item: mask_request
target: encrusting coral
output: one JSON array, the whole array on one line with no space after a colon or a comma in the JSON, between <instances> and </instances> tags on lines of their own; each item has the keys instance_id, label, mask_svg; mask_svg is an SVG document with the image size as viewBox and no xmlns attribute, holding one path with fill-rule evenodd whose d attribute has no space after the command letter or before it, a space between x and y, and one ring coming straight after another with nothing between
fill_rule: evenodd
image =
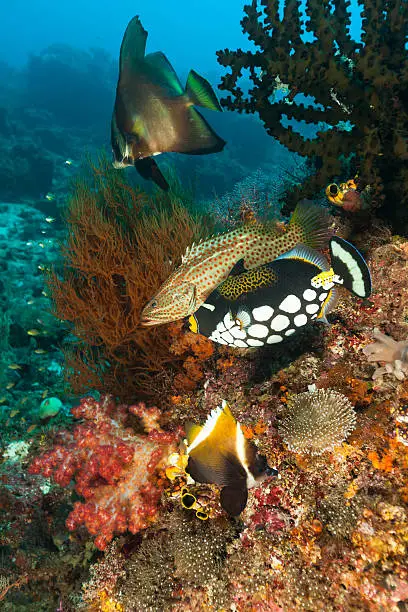
<instances>
[{"instance_id":1,"label":"encrusting coral","mask_svg":"<svg viewBox=\"0 0 408 612\"><path fill-rule=\"evenodd\" d=\"M105 393L109 392L127 401L133 401L142 394L158 397L161 383L154 379L162 377L165 370L168 378L180 371L184 358L195 355L187 345L184 352L171 351L170 347L177 337L184 334L181 327L160 326L154 329L140 326L141 310L149 300L180 259L188 245L206 235L210 230L211 219L189 211L187 202L183 205L175 190L171 196L160 194L149 196L132 188L126 181L123 174L110 167L106 159L102 159L97 166L91 166L90 175L78 179L67 210L68 240L63 250L65 268L61 274L53 273L49 280L56 313L59 318L72 323L74 335L80 340L66 348L67 376L74 390L79 393L95 389Z\"/></svg>"},{"instance_id":2,"label":"encrusting coral","mask_svg":"<svg viewBox=\"0 0 408 612\"><path fill-rule=\"evenodd\" d=\"M356 420L356 416L352 405L345 396L331 389L320 389L315 391L302 393L293 396L287 401L286 413L279 425L279 431L290 450L301 453L318 454L331 449L340 444L354 428Z\"/></svg>"},{"instance_id":3,"label":"encrusting coral","mask_svg":"<svg viewBox=\"0 0 408 612\"><path fill-rule=\"evenodd\" d=\"M350 4L347 0L335 0L331 3L314 0L306 1L306 31L314 35L314 40L303 37L302 3L297 0L285 2L282 17L278 0L254 0L244 7L245 16L241 22L243 30L256 47L255 51L225 50L217 52L219 63L231 71L222 78L220 88L233 94L220 101L227 109L250 113L258 113L268 133L292 151L316 160L316 172L298 188L293 189L286 208L291 209L301 196L312 197L341 173L346 160L359 173L359 186L371 185L371 200L374 205L384 205L384 213L393 220L400 219L407 221L408 173L406 162L408 155L407 127L408 123L408 63L406 43L408 16L408 4L404 2L390 3L386 1L360 0L362 23L361 43L353 40L350 34L351 19ZM322 121L325 128L317 132L317 138L307 138L287 124L287 120L317 125ZM252 83L246 95L238 83L246 70ZM275 94L285 83L285 94L279 98ZM305 101L302 95L314 99L314 105Z\"/></svg>"}]
</instances>

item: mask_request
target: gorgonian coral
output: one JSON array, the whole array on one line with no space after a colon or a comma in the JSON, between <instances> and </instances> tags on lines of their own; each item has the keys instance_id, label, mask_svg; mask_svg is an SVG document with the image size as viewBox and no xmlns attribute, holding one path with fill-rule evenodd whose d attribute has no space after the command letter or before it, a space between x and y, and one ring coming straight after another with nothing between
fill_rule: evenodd
<instances>
[{"instance_id":1,"label":"gorgonian coral","mask_svg":"<svg viewBox=\"0 0 408 612\"><path fill-rule=\"evenodd\" d=\"M347 397L332 389L320 389L315 391L302 393L293 396L288 400L286 413L279 425L279 432L289 449L295 452L317 455L327 450L331 450L342 442L354 428L356 419L355 412Z\"/></svg>"},{"instance_id":2,"label":"gorgonian coral","mask_svg":"<svg viewBox=\"0 0 408 612\"><path fill-rule=\"evenodd\" d=\"M184 354L174 354L170 348L171 343L183 333L181 329L162 325L153 329L140 326L141 311L180 260L187 246L205 236L210 230L211 220L191 211L192 203L182 199L176 184L170 196L162 193L151 196L132 188L126 181L123 173L112 168L105 158L96 165L92 165L88 174L77 179L67 212L68 238L63 250L64 266L59 274L53 273L50 278L51 292L58 318L71 323L77 341L66 347L66 375L74 391L81 394L95 389L103 393L109 392L125 401L133 401L142 395L157 396L162 390L161 380L181 371ZM186 347L187 356L192 353Z\"/></svg>"},{"instance_id":3,"label":"gorgonian coral","mask_svg":"<svg viewBox=\"0 0 408 612\"><path fill-rule=\"evenodd\" d=\"M408 63L406 42L408 27L408 3L371 0L357 0L361 8L362 24L361 44L350 36L351 16L350 2L346 0L306 0L306 21L302 15L303 4L298 0L285 0L282 13L279 0L253 0L244 7L245 17L240 21L244 32L255 45L255 51L225 50L217 52L219 62L231 71L222 78L220 88L232 93L221 102L227 109L250 113L258 113L268 133L292 151L317 160L316 171L300 188L292 191L290 205L298 201L299 196L310 197L342 172L342 162L353 160L354 169L359 170L360 184L371 184L371 199L378 204L387 202L386 215L407 219L408 173L406 162L408 158ZM304 124L313 125L319 130L314 138L305 135ZM303 122L302 131L293 129L293 122ZM243 80L247 72L250 80L249 88ZM313 37L304 35L304 26Z\"/></svg>"},{"instance_id":4,"label":"gorgonian coral","mask_svg":"<svg viewBox=\"0 0 408 612\"><path fill-rule=\"evenodd\" d=\"M142 403L134 406L119 405L109 396L105 396L99 402L90 397L82 399L79 406L71 410L75 418L82 418L84 422L76 426L73 432L59 431L60 443L33 460L29 470L31 474L42 474L47 477L52 477L57 484L67 488L71 481L75 481L75 490L86 501L76 502L66 521L68 529L73 531L83 524L90 534L96 536L95 545L103 551L116 533L135 533L147 527L155 519L162 490L158 477L158 470L162 461L170 452L178 435L162 431L158 424L159 411L155 408L147 409ZM132 416L140 418L148 434L137 434L131 426Z\"/></svg>"}]
</instances>

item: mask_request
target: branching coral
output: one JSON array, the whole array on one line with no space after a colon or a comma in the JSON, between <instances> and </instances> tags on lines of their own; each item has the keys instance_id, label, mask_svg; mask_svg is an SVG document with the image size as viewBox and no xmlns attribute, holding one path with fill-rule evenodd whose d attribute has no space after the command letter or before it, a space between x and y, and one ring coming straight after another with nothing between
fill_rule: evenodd
<instances>
[{"instance_id":1,"label":"branching coral","mask_svg":"<svg viewBox=\"0 0 408 612\"><path fill-rule=\"evenodd\" d=\"M316 391L301 393L291 397L287 404L287 410L284 418L279 425L279 431L290 450L297 452L317 455L327 450L331 450L342 442L354 428L356 419L355 413L352 405L345 396L331 389L320 389Z\"/></svg>"},{"instance_id":2,"label":"branching coral","mask_svg":"<svg viewBox=\"0 0 408 612\"><path fill-rule=\"evenodd\" d=\"M221 102L228 109L249 113L258 112L268 133L291 150L318 160L317 171L299 188L292 191L291 204L296 202L300 195L310 197L341 173L342 161L355 155L355 168L359 170L360 184L371 184L373 201L378 204L387 199L388 214L395 218L398 214L406 219L405 206L408 201L408 172L406 166L408 155L407 127L408 123L408 62L406 44L408 25L408 5L404 2L389 3L385 0L357 0L362 9L362 43L358 43L350 37L350 2L343 0L324 1L306 0L306 31L314 35L313 41L303 37L302 3L298 0L286 0L281 18L279 0L253 0L244 7L245 16L241 22L243 30L256 47L256 51L226 50L217 52L219 62L232 71L222 78L221 88L232 93ZM313 124L326 123L326 131L318 131L317 138L308 139L282 122L288 119ZM246 70L252 85L246 95L238 83ZM274 93L286 83L286 95L277 98ZM306 105L299 94L310 97L315 103ZM394 202L398 202L398 208L389 209ZM345 121L349 127L344 129Z\"/></svg>"},{"instance_id":3,"label":"branching coral","mask_svg":"<svg viewBox=\"0 0 408 612\"><path fill-rule=\"evenodd\" d=\"M30 473L52 477L57 484L66 487L74 480L76 492L84 498L86 502L75 502L66 524L71 531L84 524L89 533L96 536L95 545L103 550L112 539L114 534L127 532L136 533L153 521L157 511L161 493L157 470L163 457L169 454L175 435L161 431L157 423L158 409L148 409L142 404L129 407L122 405L117 406L111 397L105 396L99 402L90 397L82 399L79 406L71 410L75 417L84 419L84 423L76 426L73 432L60 431L61 442L34 460L29 468ZM130 426L132 414L141 419L149 430L147 435L137 435Z\"/></svg>"},{"instance_id":4,"label":"branching coral","mask_svg":"<svg viewBox=\"0 0 408 612\"><path fill-rule=\"evenodd\" d=\"M370 344L363 348L363 352L367 357L369 362L385 362L384 366L376 368L372 377L374 380L382 376L387 373L392 374L399 380L404 380L408 373L408 341L396 341L391 337L382 333L376 328L373 334L374 343Z\"/></svg>"},{"instance_id":5,"label":"branching coral","mask_svg":"<svg viewBox=\"0 0 408 612\"><path fill-rule=\"evenodd\" d=\"M65 266L62 275L52 274L50 281L57 317L73 323L73 330L79 341L67 354L67 373L75 392L96 389L133 401L142 392L146 394L158 394L157 385L151 380L166 371L168 376L179 369L184 357L172 353L169 349L173 336L182 334L181 330L164 325L153 329L140 326L140 312L180 259L188 244L198 240L209 232L210 221L188 211L175 196L159 195L149 198L144 194L133 189L126 182L122 173L110 168L107 160L101 160L99 165L92 167L91 176L82 178L76 183L67 214L69 230L68 242L63 251Z\"/></svg>"}]
</instances>

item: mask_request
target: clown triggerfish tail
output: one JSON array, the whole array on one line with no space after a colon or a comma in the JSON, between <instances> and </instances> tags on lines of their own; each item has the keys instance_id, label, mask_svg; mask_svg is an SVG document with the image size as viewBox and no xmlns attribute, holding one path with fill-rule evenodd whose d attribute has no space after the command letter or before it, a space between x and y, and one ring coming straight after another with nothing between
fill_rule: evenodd
<instances>
[{"instance_id":1,"label":"clown triggerfish tail","mask_svg":"<svg viewBox=\"0 0 408 612\"><path fill-rule=\"evenodd\" d=\"M239 263L229 277L212 293L201 307L188 319L190 330L208 337L218 343L242 348L257 347L279 343L315 319L326 322L326 316L336 304L337 287L344 287L357 297L366 298L371 294L371 279L367 265L362 256L352 244L338 237L330 239L331 268L323 255L302 245L282 255L269 264L247 271L241 271Z\"/></svg>"},{"instance_id":2,"label":"clown triggerfish tail","mask_svg":"<svg viewBox=\"0 0 408 612\"><path fill-rule=\"evenodd\" d=\"M142 313L142 324L151 326L174 321L191 315L203 304L214 289L227 278L234 266L241 260L242 269L250 269L271 262L277 257L301 243L313 248L321 248L327 245L329 230L329 218L326 210L305 200L299 202L288 224L283 231L278 231L275 225L258 223L245 225L229 232L213 236L187 249L181 264L163 284L153 299L147 304Z\"/></svg>"},{"instance_id":3,"label":"clown triggerfish tail","mask_svg":"<svg viewBox=\"0 0 408 612\"><path fill-rule=\"evenodd\" d=\"M214 110L222 111L218 100L209 82L192 70L188 75L186 87L182 86L174 70L164 54L160 52L145 55L146 40L148 34L136 15L128 24L122 43L120 53L120 69L114 109L111 126L111 139L115 168L121 168L134 165L143 178L151 179L164 190L168 190L168 185L152 156L165 152L176 152L190 154L207 154L221 151L226 143L213 130L205 119L194 107L195 105Z\"/></svg>"},{"instance_id":4,"label":"clown triggerfish tail","mask_svg":"<svg viewBox=\"0 0 408 612\"><path fill-rule=\"evenodd\" d=\"M186 470L195 481L201 483L212 483L221 487L220 503L224 510L231 516L238 516L245 508L248 496L248 489L253 487L260 483L268 476L276 476L278 472L268 466L266 458L258 453L255 444L245 438L240 425L233 416L227 402L223 401L221 406L211 412L204 426L192 425L187 429L187 446L188 462Z\"/></svg>"}]
</instances>

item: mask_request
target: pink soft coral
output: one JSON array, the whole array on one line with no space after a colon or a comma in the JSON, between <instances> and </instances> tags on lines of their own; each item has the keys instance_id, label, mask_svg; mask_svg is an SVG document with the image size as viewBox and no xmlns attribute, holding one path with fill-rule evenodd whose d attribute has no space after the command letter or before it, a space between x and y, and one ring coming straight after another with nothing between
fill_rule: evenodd
<instances>
[{"instance_id":1,"label":"pink soft coral","mask_svg":"<svg viewBox=\"0 0 408 612\"><path fill-rule=\"evenodd\" d=\"M86 502L76 502L67 519L67 528L72 531L83 524L92 535L96 535L95 544L100 550L104 550L115 534L128 531L135 533L144 528L153 520L157 512L161 491L156 474L163 458L168 455L177 435L164 432L158 426L159 411L155 408L147 409L142 403L134 406L117 405L110 396L103 396L99 402L90 397L82 399L79 406L71 410L75 417L84 419L84 423L77 426L73 432L61 432L61 443L35 459L29 469L30 473L53 477L55 482L66 487L74 479L76 492L84 498ZM132 414L140 417L148 435L139 435L127 426Z\"/></svg>"},{"instance_id":2,"label":"pink soft coral","mask_svg":"<svg viewBox=\"0 0 408 612\"><path fill-rule=\"evenodd\" d=\"M408 373L408 341L396 341L391 337L382 333L376 328L372 337L377 341L363 348L364 354L368 357L368 361L373 362L384 362L385 365L376 369L372 377L373 379L377 379L387 373L392 374L399 380L404 380Z\"/></svg>"}]
</instances>

